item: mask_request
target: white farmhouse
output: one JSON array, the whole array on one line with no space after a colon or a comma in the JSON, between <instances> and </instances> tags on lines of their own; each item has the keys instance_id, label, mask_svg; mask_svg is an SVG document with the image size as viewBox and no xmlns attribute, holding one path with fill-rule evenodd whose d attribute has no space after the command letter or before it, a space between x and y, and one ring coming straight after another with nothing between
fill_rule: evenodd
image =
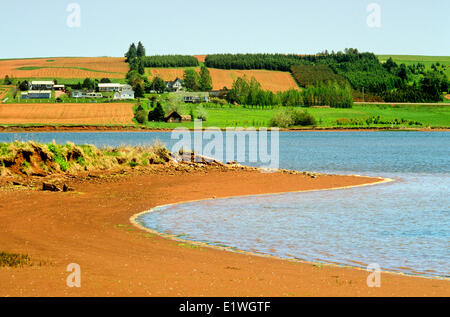
<instances>
[{"instance_id":1,"label":"white farmhouse","mask_svg":"<svg viewBox=\"0 0 450 317\"><path fill-rule=\"evenodd\" d=\"M21 94L21 99L50 99L51 97L52 92L49 90L29 90L31 91L23 92Z\"/></svg>"},{"instance_id":2,"label":"white farmhouse","mask_svg":"<svg viewBox=\"0 0 450 317\"><path fill-rule=\"evenodd\" d=\"M31 84L31 90L52 90L54 86L54 82L52 81L32 81Z\"/></svg>"},{"instance_id":3,"label":"white farmhouse","mask_svg":"<svg viewBox=\"0 0 450 317\"><path fill-rule=\"evenodd\" d=\"M132 89L130 85L125 84L113 83L99 83L98 86L100 92L118 92L126 90L130 90Z\"/></svg>"},{"instance_id":4,"label":"white farmhouse","mask_svg":"<svg viewBox=\"0 0 450 317\"><path fill-rule=\"evenodd\" d=\"M134 99L134 91L132 90L122 90L124 91L117 92L114 94L113 99L116 100L121 100Z\"/></svg>"}]
</instances>

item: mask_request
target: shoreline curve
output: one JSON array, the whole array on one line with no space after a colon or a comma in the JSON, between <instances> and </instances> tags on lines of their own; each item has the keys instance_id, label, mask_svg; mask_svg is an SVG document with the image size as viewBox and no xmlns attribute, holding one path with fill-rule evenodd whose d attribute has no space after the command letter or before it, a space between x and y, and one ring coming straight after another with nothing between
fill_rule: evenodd
<instances>
[{"instance_id":1,"label":"shoreline curve","mask_svg":"<svg viewBox=\"0 0 450 317\"><path fill-rule=\"evenodd\" d=\"M190 200L174 203L155 206L149 210L140 212L133 215L129 218L130 223L139 229L166 239L200 247L205 247L218 250L259 257L275 259L283 261L293 262L307 264L328 266L340 268L346 268L355 269L363 271L367 271L366 269L356 266L341 264L309 261L289 258L285 258L268 254L254 252L242 250L230 247L218 246L194 240L183 239L178 236L157 231L146 227L137 220L140 216L154 212L159 208L180 205L188 203L207 201L219 199L225 199L239 197L255 197L275 195L290 193L315 192L348 189L353 188L373 186L393 182L396 180L390 178L376 177L372 177L380 179L377 182L328 188L320 189L303 190L274 193L269 193L245 195L231 196L216 198L207 198L194 200ZM438 276L429 276L418 274L413 274L393 271L381 270L381 273L393 274L403 276L422 278L434 280L450 280L450 278ZM347 175L345 176L364 177L367 177L359 175Z\"/></svg>"}]
</instances>

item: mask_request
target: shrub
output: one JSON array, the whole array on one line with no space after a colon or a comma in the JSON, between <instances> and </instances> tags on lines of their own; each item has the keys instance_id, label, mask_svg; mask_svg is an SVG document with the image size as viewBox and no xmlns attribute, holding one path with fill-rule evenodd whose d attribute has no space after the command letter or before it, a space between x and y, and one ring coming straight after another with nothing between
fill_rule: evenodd
<instances>
[{"instance_id":1,"label":"shrub","mask_svg":"<svg viewBox=\"0 0 450 317\"><path fill-rule=\"evenodd\" d=\"M164 109L163 109L161 104L158 102L156 106L153 110L149 112L148 117L148 121L164 121L165 119L165 114Z\"/></svg>"},{"instance_id":2,"label":"shrub","mask_svg":"<svg viewBox=\"0 0 450 317\"><path fill-rule=\"evenodd\" d=\"M274 126L282 128L287 128L293 124L293 119L291 114L289 110L284 109L279 111L272 117L271 121L271 125Z\"/></svg>"},{"instance_id":3,"label":"shrub","mask_svg":"<svg viewBox=\"0 0 450 317\"><path fill-rule=\"evenodd\" d=\"M311 114L306 111L303 111L296 109L292 111L292 113L293 125L298 126L296 125L303 126L314 126L317 124L316 120Z\"/></svg>"},{"instance_id":4,"label":"shrub","mask_svg":"<svg viewBox=\"0 0 450 317\"><path fill-rule=\"evenodd\" d=\"M148 115L146 111L142 109L143 110L140 110L136 111L136 113L134 117L139 124L144 124L146 122L147 118Z\"/></svg>"},{"instance_id":5,"label":"shrub","mask_svg":"<svg viewBox=\"0 0 450 317\"><path fill-rule=\"evenodd\" d=\"M197 119L204 121L207 121L208 117L208 113L207 112L201 104L200 106L198 106L196 111L197 113Z\"/></svg>"},{"instance_id":6,"label":"shrub","mask_svg":"<svg viewBox=\"0 0 450 317\"><path fill-rule=\"evenodd\" d=\"M284 109L277 112L271 120L271 125L283 128L287 128L291 126L315 126L317 123L315 118L310 114L306 111L304 111L297 109Z\"/></svg>"}]
</instances>

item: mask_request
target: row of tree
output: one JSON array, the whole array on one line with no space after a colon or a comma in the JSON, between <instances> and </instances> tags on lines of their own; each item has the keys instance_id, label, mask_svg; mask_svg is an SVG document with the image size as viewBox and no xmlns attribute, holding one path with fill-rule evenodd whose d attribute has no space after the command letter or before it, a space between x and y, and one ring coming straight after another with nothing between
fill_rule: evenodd
<instances>
[{"instance_id":1,"label":"row of tree","mask_svg":"<svg viewBox=\"0 0 450 317\"><path fill-rule=\"evenodd\" d=\"M199 62L195 57L188 55L157 55L153 56L147 56L143 58L143 62L145 67L163 68L168 67L195 67L199 66Z\"/></svg>"},{"instance_id":2,"label":"row of tree","mask_svg":"<svg viewBox=\"0 0 450 317\"><path fill-rule=\"evenodd\" d=\"M283 92L274 93L263 89L258 81L253 76L249 81L245 76L237 78L234 82L232 88L228 93L226 98L229 103L235 103L245 105L270 106L284 106L288 107L309 106L328 106L338 108L350 108L353 104L352 91L351 87L347 84L343 86L336 82L320 83L318 85L309 87L302 90L293 89Z\"/></svg>"}]
</instances>

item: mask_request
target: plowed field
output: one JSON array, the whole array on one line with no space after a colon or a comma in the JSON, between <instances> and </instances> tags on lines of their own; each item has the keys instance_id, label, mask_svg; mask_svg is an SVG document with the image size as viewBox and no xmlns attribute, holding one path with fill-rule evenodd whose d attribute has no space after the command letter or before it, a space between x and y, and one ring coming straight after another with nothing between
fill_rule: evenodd
<instances>
[{"instance_id":1,"label":"plowed field","mask_svg":"<svg viewBox=\"0 0 450 317\"><path fill-rule=\"evenodd\" d=\"M274 92L285 91L291 89L299 89L297 84L289 72L261 70L231 70L213 69L209 69L212 79L214 90L221 89L224 87L231 88L234 80L245 75L249 80L253 76L260 83L263 89L270 90ZM151 71L152 76L158 76L167 81L176 79L177 77L182 79L184 74L184 69L180 68L152 68Z\"/></svg>"},{"instance_id":2,"label":"plowed field","mask_svg":"<svg viewBox=\"0 0 450 317\"><path fill-rule=\"evenodd\" d=\"M51 58L29 59L0 60L0 79L6 75L18 78L84 78L88 77L93 78L124 78L129 68L124 58L108 57L83 57L79 58Z\"/></svg>"},{"instance_id":3,"label":"plowed field","mask_svg":"<svg viewBox=\"0 0 450 317\"><path fill-rule=\"evenodd\" d=\"M49 104L29 103L31 104L0 104L0 124L95 124L131 124L133 116L132 108L132 104L128 103L85 103L63 104L59 103Z\"/></svg>"}]
</instances>

